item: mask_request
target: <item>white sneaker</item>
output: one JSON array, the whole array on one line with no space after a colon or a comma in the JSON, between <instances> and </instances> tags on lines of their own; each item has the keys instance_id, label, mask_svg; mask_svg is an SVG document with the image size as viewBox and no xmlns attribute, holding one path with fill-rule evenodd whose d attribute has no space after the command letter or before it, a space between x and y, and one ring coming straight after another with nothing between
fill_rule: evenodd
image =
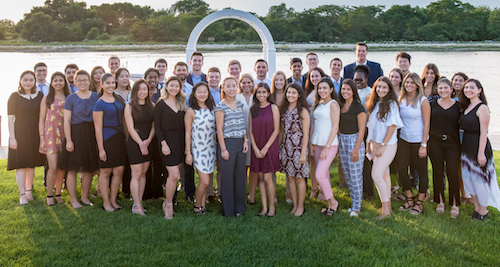
<instances>
[{"instance_id":1,"label":"white sneaker","mask_svg":"<svg viewBox=\"0 0 500 267\"><path fill-rule=\"evenodd\" d=\"M351 213L352 211L352 209L350 208L346 210L348 211L346 212Z\"/></svg>"},{"instance_id":2,"label":"white sneaker","mask_svg":"<svg viewBox=\"0 0 500 267\"><path fill-rule=\"evenodd\" d=\"M350 212L350 217L359 217L359 214L353 211Z\"/></svg>"},{"instance_id":3,"label":"white sneaker","mask_svg":"<svg viewBox=\"0 0 500 267\"><path fill-rule=\"evenodd\" d=\"M293 200L291 199L286 199L286 202L289 204L293 204Z\"/></svg>"}]
</instances>

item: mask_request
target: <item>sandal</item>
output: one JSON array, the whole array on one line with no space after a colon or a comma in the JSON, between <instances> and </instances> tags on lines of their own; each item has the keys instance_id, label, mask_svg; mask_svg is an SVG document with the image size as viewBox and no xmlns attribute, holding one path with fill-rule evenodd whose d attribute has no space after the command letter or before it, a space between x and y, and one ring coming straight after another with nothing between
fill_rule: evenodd
<instances>
[{"instance_id":1,"label":"sandal","mask_svg":"<svg viewBox=\"0 0 500 267\"><path fill-rule=\"evenodd\" d=\"M423 211L423 200L420 200L418 198L414 206L411 208L410 213L414 215L420 215Z\"/></svg>"},{"instance_id":2,"label":"sandal","mask_svg":"<svg viewBox=\"0 0 500 267\"><path fill-rule=\"evenodd\" d=\"M392 211L391 213L381 213L379 216L375 217L379 220L380 220L390 217L392 215Z\"/></svg>"},{"instance_id":3,"label":"sandal","mask_svg":"<svg viewBox=\"0 0 500 267\"><path fill-rule=\"evenodd\" d=\"M194 213L197 215L203 214L204 212L203 208L202 207L198 207L194 206Z\"/></svg>"},{"instance_id":4,"label":"sandal","mask_svg":"<svg viewBox=\"0 0 500 267\"><path fill-rule=\"evenodd\" d=\"M56 198L57 204L65 203L64 202L61 197L61 194L57 194L59 195L55 195L55 200Z\"/></svg>"},{"instance_id":5,"label":"sandal","mask_svg":"<svg viewBox=\"0 0 500 267\"><path fill-rule=\"evenodd\" d=\"M25 196L25 193L21 194L20 195L19 201L20 205L27 205L28 203L28 202Z\"/></svg>"},{"instance_id":6,"label":"sandal","mask_svg":"<svg viewBox=\"0 0 500 267\"><path fill-rule=\"evenodd\" d=\"M407 198L405 194L403 193L401 193L395 197L394 200L399 201L403 201L407 200Z\"/></svg>"},{"instance_id":7,"label":"sandal","mask_svg":"<svg viewBox=\"0 0 500 267\"><path fill-rule=\"evenodd\" d=\"M47 195L46 200L48 206L55 206L54 201L54 196L51 196ZM49 198L51 201L51 203L49 203Z\"/></svg>"},{"instance_id":8,"label":"sandal","mask_svg":"<svg viewBox=\"0 0 500 267\"><path fill-rule=\"evenodd\" d=\"M407 197L406 201L403 206L400 206L400 210L403 211L409 210L413 208L414 206L415 205L413 196L411 197ZM409 203L411 202L412 204Z\"/></svg>"},{"instance_id":9,"label":"sandal","mask_svg":"<svg viewBox=\"0 0 500 267\"><path fill-rule=\"evenodd\" d=\"M444 203L440 203L437 205L436 212L439 213L444 213L445 209L445 207ZM453 208L452 211L453 213Z\"/></svg>"},{"instance_id":10,"label":"sandal","mask_svg":"<svg viewBox=\"0 0 500 267\"><path fill-rule=\"evenodd\" d=\"M311 189L311 192L309 198L310 199L316 198L318 196L319 190L318 188L314 189Z\"/></svg>"},{"instance_id":11,"label":"sandal","mask_svg":"<svg viewBox=\"0 0 500 267\"><path fill-rule=\"evenodd\" d=\"M451 217L453 218L457 218L459 215L459 207L455 206L452 206L450 213Z\"/></svg>"},{"instance_id":12,"label":"sandal","mask_svg":"<svg viewBox=\"0 0 500 267\"><path fill-rule=\"evenodd\" d=\"M26 195L27 193L26 197L28 201L28 202L34 200L33 196L32 195L32 189L28 189L30 190L25 190Z\"/></svg>"},{"instance_id":13,"label":"sandal","mask_svg":"<svg viewBox=\"0 0 500 267\"><path fill-rule=\"evenodd\" d=\"M430 191L428 188L424 196L424 199L421 201L427 201L430 197Z\"/></svg>"},{"instance_id":14,"label":"sandal","mask_svg":"<svg viewBox=\"0 0 500 267\"><path fill-rule=\"evenodd\" d=\"M331 208L325 208L327 207L323 208L321 211L321 214L325 215L330 216L334 215L336 212L337 211Z\"/></svg>"}]
</instances>

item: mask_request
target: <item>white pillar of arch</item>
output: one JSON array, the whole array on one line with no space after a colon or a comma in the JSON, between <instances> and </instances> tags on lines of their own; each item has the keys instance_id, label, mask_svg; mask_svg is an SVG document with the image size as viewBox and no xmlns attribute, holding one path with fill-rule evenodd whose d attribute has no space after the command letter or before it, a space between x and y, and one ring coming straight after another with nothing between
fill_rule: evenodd
<instances>
[{"instance_id":1,"label":"white pillar of arch","mask_svg":"<svg viewBox=\"0 0 500 267\"><path fill-rule=\"evenodd\" d=\"M254 28L257 32L263 44L263 58L268 62L269 72L268 72L271 76L276 70L276 51L271 33L262 21L250 13L239 10L231 9L225 9L210 14L201 20L195 27L191 33L188 42L186 49L186 62L188 65L190 71L191 67L189 63L191 55L196 51L196 44L201 34L208 26L217 21L224 19L237 19L245 22Z\"/></svg>"}]
</instances>

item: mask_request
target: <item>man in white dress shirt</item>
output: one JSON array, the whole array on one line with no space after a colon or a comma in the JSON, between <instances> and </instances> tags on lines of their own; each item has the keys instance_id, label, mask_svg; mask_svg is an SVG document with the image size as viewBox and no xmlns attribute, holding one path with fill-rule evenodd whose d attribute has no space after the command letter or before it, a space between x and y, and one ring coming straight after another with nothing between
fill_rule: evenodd
<instances>
[{"instance_id":1,"label":"man in white dress shirt","mask_svg":"<svg viewBox=\"0 0 500 267\"><path fill-rule=\"evenodd\" d=\"M166 81L166 73L168 70L168 65L166 60L162 58L155 60L154 68L157 69L160 74L159 78L158 89L162 90L165 85Z\"/></svg>"},{"instance_id":2,"label":"man in white dress shirt","mask_svg":"<svg viewBox=\"0 0 500 267\"><path fill-rule=\"evenodd\" d=\"M267 83L270 88L272 87L272 83L271 79L267 78L268 68L268 63L263 59L258 59L255 64L254 66L254 70L256 73L256 77L254 81L255 86L256 85L261 82L263 82Z\"/></svg>"}]
</instances>

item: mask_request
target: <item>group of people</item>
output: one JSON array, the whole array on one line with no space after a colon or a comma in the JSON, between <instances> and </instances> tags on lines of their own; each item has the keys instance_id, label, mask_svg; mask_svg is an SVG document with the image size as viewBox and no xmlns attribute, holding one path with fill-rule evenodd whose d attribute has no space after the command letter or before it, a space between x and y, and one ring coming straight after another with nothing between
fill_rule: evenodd
<instances>
[{"instance_id":1,"label":"group of people","mask_svg":"<svg viewBox=\"0 0 500 267\"><path fill-rule=\"evenodd\" d=\"M426 65L421 76L409 70L412 56L404 52L397 53L396 66L386 78L379 63L367 61L368 46L361 42L355 45L356 62L344 66L339 58L331 59L329 76L318 66L318 54L308 53L305 60L310 70L304 74L301 58L290 59L291 76L287 78L283 71L278 71L268 78L268 66L266 60L258 59L254 67L256 77L241 73L241 65L236 59L228 63L228 76L221 81L221 71L215 67L209 68L207 74L202 73L203 55L197 51L190 56L191 73L186 62L176 62L172 77L167 77L167 60L159 59L144 74L144 78L131 82L129 70L121 68L118 56L111 56L108 61L109 73L101 66L94 67L90 73L73 64L68 64L63 72L55 72L47 82L47 64L39 63L21 74L18 90L8 100L9 134L8 170L15 170L21 206L33 199L32 192L35 167L46 165L47 206L63 202L61 195L64 178L73 208L94 204L89 200L93 176L98 175L97 191L102 197L104 210L111 212L123 208L116 202L120 188L133 199L132 213L144 215L143 199L163 197L163 186L166 190L163 211L166 219L173 219L177 190L184 188L187 199L194 203L194 213L199 214L207 213L205 203L214 201L215 193L221 201L223 214L228 217L245 214L247 202L255 205L255 192L258 184L263 208L258 216L274 216L276 196L276 171L286 175L287 202L294 203L290 213L296 216L303 216L308 179L312 180L310 197L327 202L321 214L334 215L340 208L331 188L330 165L338 157L340 183L346 183L351 197L350 216L359 217L363 198L374 198L373 183L377 189L382 205L380 219L392 216L391 194L405 203L399 208L417 215L423 212L423 202L430 195L427 168L427 154L432 162L434 200L438 214L445 211L445 176L448 181L450 215L457 218L462 199L472 199L476 209L471 218L483 220L489 216L488 205L500 209L500 192L496 176L491 146L487 137L490 115L484 90L479 81L457 71L451 80L440 76L437 66L431 63ZM81 196L79 201L76 190L78 172L81 179ZM198 186L194 186L194 168L199 176ZM395 188L396 183L403 188L400 195ZM213 183L215 169L217 188ZM250 193L246 195L247 180ZM419 192L413 195L413 187Z\"/></svg>"}]
</instances>

